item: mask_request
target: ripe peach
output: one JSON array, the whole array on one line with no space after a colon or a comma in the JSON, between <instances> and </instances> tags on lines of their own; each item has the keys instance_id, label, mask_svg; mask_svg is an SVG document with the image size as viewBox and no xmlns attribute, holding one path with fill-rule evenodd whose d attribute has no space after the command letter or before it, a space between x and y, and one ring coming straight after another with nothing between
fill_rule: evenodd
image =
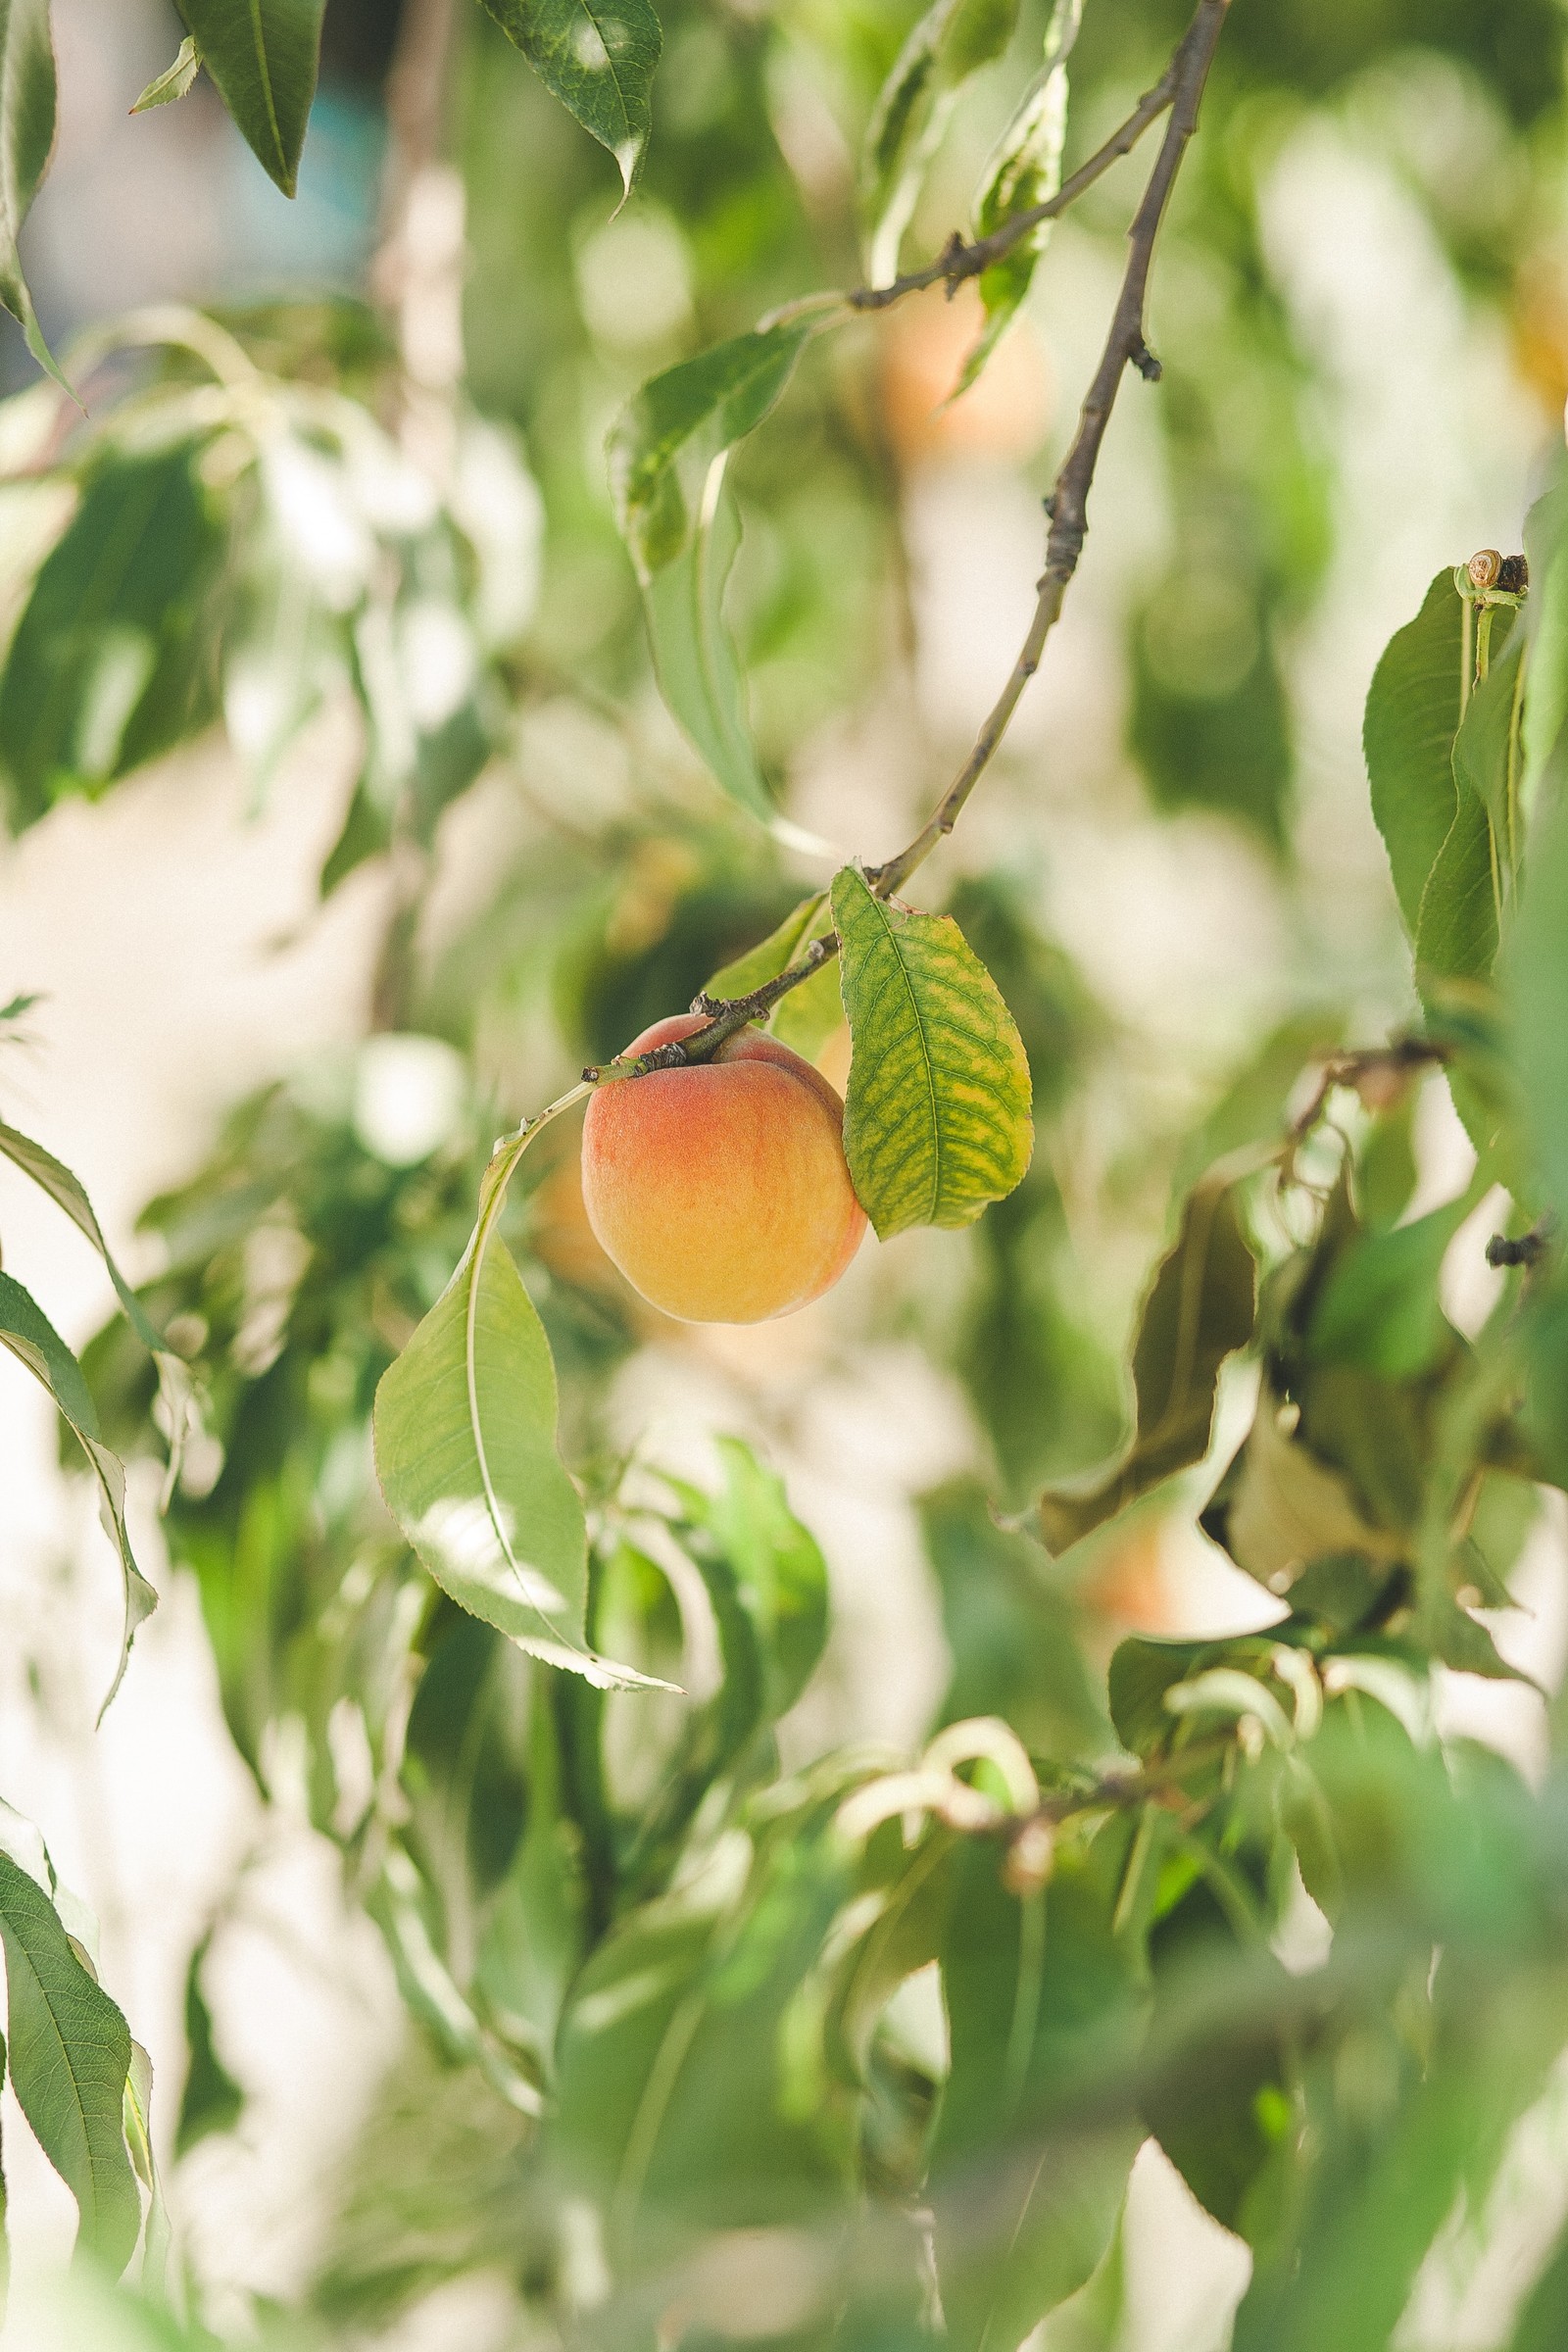
<instances>
[{"instance_id":1,"label":"ripe peach","mask_svg":"<svg viewBox=\"0 0 1568 2352\"><path fill-rule=\"evenodd\" d=\"M853 1190L842 1147L842 1100L816 1070L783 1044L751 1028L727 1040L710 1063L661 1071L605 1086L589 1100L583 1138L583 1196L591 1227L610 1257L644 1298L672 1317L697 1322L751 1323L786 1314L821 1295L844 1274L867 1223ZM652 1025L626 1051L638 1054L703 1027L699 1015L677 1015Z\"/></svg>"}]
</instances>

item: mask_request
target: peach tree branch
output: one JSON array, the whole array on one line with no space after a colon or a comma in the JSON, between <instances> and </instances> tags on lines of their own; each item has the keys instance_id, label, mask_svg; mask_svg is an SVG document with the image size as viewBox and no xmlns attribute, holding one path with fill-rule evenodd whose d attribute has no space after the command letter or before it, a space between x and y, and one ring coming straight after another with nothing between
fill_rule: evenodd
<instances>
[{"instance_id":1,"label":"peach tree branch","mask_svg":"<svg viewBox=\"0 0 1568 2352\"><path fill-rule=\"evenodd\" d=\"M982 252L979 269L1076 194L1132 144L1146 125L1168 108L1169 118L1161 146L1128 233L1129 257L1104 349L1082 406L1077 430L1046 503L1051 524L1034 615L1020 654L964 764L926 824L897 857L865 872L876 896L891 898L949 833L1002 741L1021 695L1036 671L1077 567L1088 529L1087 502L1120 384L1130 365L1151 381L1160 372L1147 343L1145 325L1148 286L1155 244L1188 145L1196 129L1201 98L1232 0L1201 0L1161 79L1108 143L1046 206L1033 208L974 247L951 247L938 263L885 289L862 289L861 308L878 308L923 285L975 274L966 257ZM745 998L719 1003L702 996L692 1009L711 1015L706 1028L645 1055L617 1058L584 1079L598 1083L709 1060L728 1038L767 1012L838 953L838 937L831 933L776 977Z\"/></svg>"}]
</instances>

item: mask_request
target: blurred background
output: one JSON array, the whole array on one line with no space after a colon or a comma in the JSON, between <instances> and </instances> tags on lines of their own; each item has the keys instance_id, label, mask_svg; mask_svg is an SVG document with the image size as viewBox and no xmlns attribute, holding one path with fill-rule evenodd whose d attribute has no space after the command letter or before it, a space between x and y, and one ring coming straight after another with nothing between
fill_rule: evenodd
<instances>
[{"instance_id":1,"label":"blurred background","mask_svg":"<svg viewBox=\"0 0 1568 2352\"><path fill-rule=\"evenodd\" d=\"M54 1416L17 1365L0 1361L0 1784L100 1917L105 1980L152 2051L175 2230L214 2326L302 2303L342 2342L484 2351L525 2341L506 2229L507 2117L410 2024L383 1937L343 1886L360 1726L312 1718L311 1678L379 1543L366 1425L374 1377L456 1261L488 1141L692 993L841 861L900 847L959 762L1028 625L1048 486L1107 326L1138 162L1119 167L1055 229L1023 318L978 388L945 408L975 319L937 293L813 349L779 414L734 466L746 534L730 597L763 760L796 831L785 848L725 803L659 703L605 480L605 429L645 376L794 295L858 277L854 157L873 95L915 13L906 0L670 0L646 177L618 212L613 171L469 0L333 0L297 202L270 186L204 83L176 107L127 114L181 36L165 0L54 0L62 96L58 154L23 244L54 348L128 310L178 303L214 310L264 368L364 401L381 435L359 510L310 475L275 490L278 576L324 584L400 499L406 539L439 504L464 545L412 558L381 647L417 743L415 825L378 789L368 630L313 661L286 728L249 720L242 679L32 805L19 789L0 858L0 994L39 1000L0 1042L0 1109L77 1170L124 1260L213 1367L208 1424L166 1522L150 1458L136 1466L134 1523L162 1601L101 1733L91 1727L117 1642L117 1582L82 1487L57 1468ZM795 1759L849 1739L913 1745L959 1678L966 1712L993 1705L1019 1629L977 1617L988 1494L1009 1508L1116 1445L1127 1333L1178 1183L1285 1100L1313 1050L1387 1036L1414 1003L1358 744L1371 667L1439 566L1519 544L1522 515L1561 439L1568 349L1563 18L1555 0L1238 0L1155 272L1151 330L1164 382L1126 387L1094 492L1083 570L1004 752L921 893L955 912L1004 987L1030 1049L1040 1140L1026 1185L972 1231L869 1242L839 1291L783 1323L740 1331L668 1325L624 1291L586 1232L569 1135L530 1172L515 1238L562 1369L567 1455L592 1479L628 1454L705 1480L716 1432L757 1442L827 1553L835 1604L829 1658L784 1729ZM1136 2177L1123 2352L1217 2352L1248 2259L1149 2150ZM1183 1518L1153 1511L1075 1596L1092 1657L1124 1630L1237 1630L1272 1608ZM1072 67L1071 166L1157 75L1185 16L1178 0L1090 0ZM9 1169L0 1169L4 1251L75 1346L105 1324L113 1295L88 1248ZM18 2271L6 2341L49 2345L72 2207L4 2115ZM923 256L962 221L1045 15L1026 5L1017 53L956 115L910 237ZM1544 1518L1524 1543L1501 1645L1554 1684L1568 1633L1561 1528ZM1501 2239L1426 2283L1410 2346L1487 2345ZM1534 1693L1449 1677L1449 1712L1534 1767L1546 1738ZM0 595L8 628L57 520L9 456ZM1468 1148L1440 1084L1422 1093L1415 1135L1425 1202L1463 1180ZM1449 1311L1469 1329L1487 1309L1483 1209L1453 1245ZM1568 2167L1568 2098L1520 2156L1520 2211ZM110 1333L87 1357L129 1444L148 1401ZM9 322L0 361L25 449L33 369ZM442 2150L421 2198L390 2160L397 2146ZM1058 1624L1033 1627L1045 1718ZM177 583L203 599L204 539Z\"/></svg>"}]
</instances>

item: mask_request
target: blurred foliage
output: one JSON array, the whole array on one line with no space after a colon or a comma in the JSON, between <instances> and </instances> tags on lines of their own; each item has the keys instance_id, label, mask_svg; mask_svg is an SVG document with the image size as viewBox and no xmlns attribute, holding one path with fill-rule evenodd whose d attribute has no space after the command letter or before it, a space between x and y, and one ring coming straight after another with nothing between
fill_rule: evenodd
<instances>
[{"instance_id":1,"label":"blurred foliage","mask_svg":"<svg viewBox=\"0 0 1568 2352\"><path fill-rule=\"evenodd\" d=\"M165 1514L171 1559L197 1577L228 1730L265 1798L305 1808L389 1949L409 2034L341 2180L298 2340L389 2328L435 2285L481 2270L504 2278L529 2341L611 2348L767 2339L808 2352L934 2341L1011 2352L1050 2311L1070 2342L1117 2342L1125 2180L1147 2135L1253 2258L1235 2348L1382 2352L1452 2215L1477 2216L1566 2041L1561 1759L1540 1786L1433 1724L1446 1672L1514 1681L1492 1631L1546 1485L1568 1479L1566 1052L1568 535L1560 487L1536 512L1524 616L1482 607L1442 575L1373 685L1367 752L1424 1025L1356 1054L1342 1005L1291 1013L1229 1072L1106 1119L1132 1057L1013 863L958 872L946 905L1016 1022L1034 1087L1034 1162L964 1239L882 1260L816 1361L913 1333L969 1401L977 1470L927 1494L919 1514L952 1666L915 1759L811 1743L832 1636L824 1557L759 1449L722 1440L702 1484L619 1449L612 1381L644 1342L678 1345L597 1250L559 1128L528 1152L501 1225L561 1373L563 1448L587 1503L586 1643L673 1688L612 1691L543 1670L430 1581L376 1490L374 1393L462 1260L492 1133L698 991L784 921L822 861L722 800L657 702L643 616L604 469L605 432L634 394L809 289L861 274L855 153L920 12L895 1L668 4L638 192L614 205L613 132L551 45L564 5L501 0L460 20L450 120L467 199L466 367L431 474L396 321L362 305L300 301L132 326L78 353L88 417L40 385L0 416L6 540L0 761L16 829L220 721L261 792L322 708L348 707L364 740L323 888L372 860L398 887L364 1046L236 1106L201 1168L145 1212L165 1259L141 1302L200 1408ZM1291 660L1347 529L1323 380L1264 248L1261 194L1292 129L1330 118L1400 174L1455 276L1556 400L1568 334L1540 286L1562 145L1563 29L1553 1L1288 0L1235 10L1161 253L1155 299L1165 551L1126 591L1127 738L1156 812L1205 809L1263 843L1290 890L1298 755ZM808 747L907 691L906 503L933 452L898 429L883 347L861 326L809 344L776 409L729 461L741 539L727 602L760 776L784 809ZM1111 1640L1116 1600L1176 1519L1255 1581L1274 1623L1227 1641ZM1070 62L1069 172L1160 71L1188 14L1175 0L1090 1ZM952 21L991 57L933 157L906 243L939 249L959 163L1034 75L1050 12L971 4ZM172 1413L139 1336L117 1320L82 1355L107 1446L167 1451ZM216 1925L189 1962L180 2148L245 2123L205 1989ZM1479 1153L1475 1178L1435 1207L1419 1190L1422 1090L1448 1086ZM1517 1254L1484 1318L1459 1329L1446 1283L1484 1200ZM389 28L340 0L327 14L329 67L379 71ZM93 1988L32 1873L18 1901L78 2001ZM1518 2352L1558 2340L1562 2249L1528 2286ZM1127 216L1118 179L1075 215L1084 249L1109 264ZM201 2340L128 2297L115 2304L130 2343ZM438 888L455 829L480 842L456 911ZM1119 1374L1129 1293L1107 1245L1152 1267ZM711 517L708 475L681 484L682 556ZM681 428L708 466L713 404L687 401ZM128 2212L118 2139L95 2109L102 2158ZM1477 139L1435 154L1428 117ZM1050 327L1050 261L1029 299Z\"/></svg>"}]
</instances>

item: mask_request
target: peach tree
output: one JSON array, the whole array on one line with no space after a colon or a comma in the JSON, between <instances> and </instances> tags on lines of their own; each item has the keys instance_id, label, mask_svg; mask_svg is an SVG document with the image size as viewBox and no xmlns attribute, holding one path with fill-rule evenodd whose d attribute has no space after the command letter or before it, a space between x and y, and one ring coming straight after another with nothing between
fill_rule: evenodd
<instances>
[{"instance_id":1,"label":"peach tree","mask_svg":"<svg viewBox=\"0 0 1568 2352\"><path fill-rule=\"evenodd\" d=\"M1067 172L1077 0L1055 0L964 230L907 269L904 248L941 133L981 71L1014 50L1017 0L935 0L911 24L866 122L860 181L866 282L790 298L637 390L608 438L612 495L667 711L746 822L788 836L754 732L725 593L742 540L731 454L785 421L799 367L845 328L974 286L980 320L960 384L978 381L1026 298L1052 223L1132 154L1148 161L1102 351L1050 496L1033 619L970 753L908 844L879 863L853 859L493 1147L376 1166L336 1113L276 1091L240 1109L203 1178L153 1206L169 1271L132 1291L72 1172L10 1125L0 1145L104 1253L124 1312L78 1362L14 1274L0 1275L0 1339L49 1390L98 1487L125 1584L122 1673L154 1595L131 1554L121 1456L164 1430L172 1546L198 1573L230 1731L262 1782L272 1729L304 1723L310 1806L385 1940L425 2044L505 2118L505 2248L539 2331L560 2343L1021 2346L1115 2342L1128 2175L1149 2138L1252 2257L1236 2352L1388 2346L1441 2233L1483 2208L1513 2132L1568 2047L1567 1791L1436 1727L1442 1671L1516 1680L1490 1632L1539 1489L1568 1486L1568 488L1557 481L1522 520L1523 553L1456 549L1373 677L1363 736L1371 796L1411 955L1411 1020L1392 1035L1268 1052L1211 1121L1137 1315L1124 1441L1008 1515L967 1485L929 1497L927 1538L951 1597L953 1686L918 1751L781 1758L778 1729L818 1668L830 1628L823 1557L765 1462L728 1439L712 1489L562 1440L552 1341L515 1253L532 1243L511 1194L583 1103L588 1215L632 1283L673 1313L743 1322L789 1309L841 1275L861 1233L972 1227L1023 1185L1053 1088L963 924L909 896L981 787L1073 585L1115 405L1160 382L1147 314L1162 225L1244 1L1201 0L1157 79ZM241 323L160 312L67 354L70 381L106 388L85 423L48 382L13 404L7 497L66 490L21 580L0 691L0 746L14 825L117 779L220 715L262 785L335 676L362 708L367 757L327 882L373 854L427 855L440 813L481 770L516 683L493 617L495 445L455 407L445 477L432 487L368 398L293 367ZM0 1865L11 2079L24 2113L81 2208L81 2243L156 2302L165 2265L145 2066L34 1832L8 1814ZM1074 1614L1092 1566L1152 1509L1186 1514L1269 1598L1263 1630L1221 1640L1126 1639L1095 1673ZM292 190L314 83L320 0L183 0L189 38L144 105L177 101L204 68L267 171ZM662 31L648 0L486 0L503 30L633 186L644 165ZM6 300L49 368L14 242L48 153L54 83L44 0L0 11ZM1441 1086L1469 1133L1474 1172L1451 1200L1416 1201L1415 1102ZM270 1219L306 1236L311 1270L259 1348L246 1250ZM212 2049L197 1957L182 2140L220 2124L236 2096ZM1559 2342L1568 2324L1568 2241L1557 2237L1509 2323L1515 2352ZM408 647L434 611L465 651L461 690L438 711L409 700ZM1502 1275L1480 1328L1456 1329L1439 1280L1458 1239ZM348 518L329 578L290 539L303 506ZM1229 1459L1216 1459L1220 1387L1250 1403ZM816 1066L848 1023L844 1101ZM181 1477L183 1432L222 1467ZM263 658L282 635L306 651L284 677Z\"/></svg>"}]
</instances>

